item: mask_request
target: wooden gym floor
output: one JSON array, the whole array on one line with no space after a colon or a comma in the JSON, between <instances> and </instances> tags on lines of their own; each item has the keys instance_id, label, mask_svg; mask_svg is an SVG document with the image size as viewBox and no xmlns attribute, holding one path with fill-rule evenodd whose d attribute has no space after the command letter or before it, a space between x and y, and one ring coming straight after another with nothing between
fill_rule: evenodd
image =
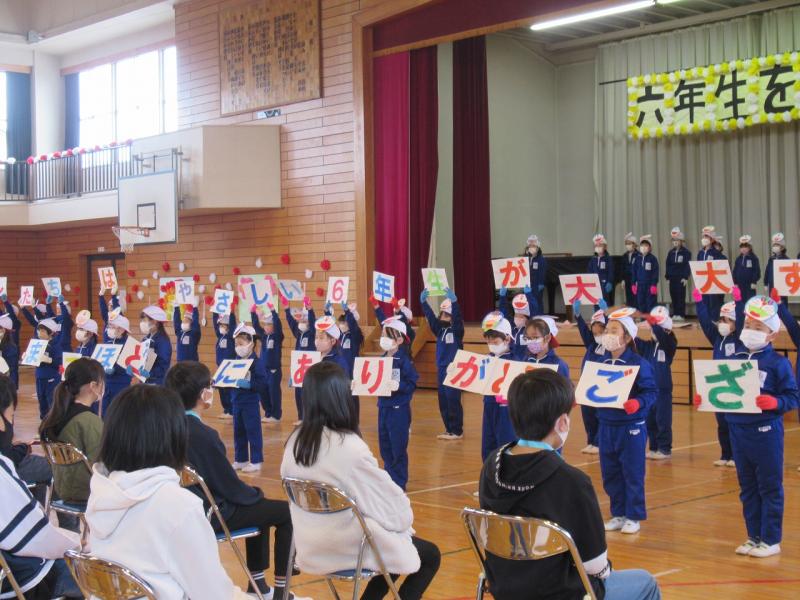
<instances>
[{"instance_id":1,"label":"wooden gym floor","mask_svg":"<svg viewBox=\"0 0 800 600\"><path fill-rule=\"evenodd\" d=\"M715 467L711 464L718 456L714 415L694 413L687 405L674 408L674 451L672 459L660 463L648 462L646 486L649 517L638 535L608 534L609 554L616 569L643 568L657 575L665 599L783 599L800 597L800 474L797 470L800 447L800 428L794 413L786 420L784 536L781 555L762 560L736 556L732 550L746 538L741 512L735 469ZM474 496L480 471L481 400L465 394L465 440L456 442L441 442L434 437L442 431L435 391L421 390L414 397L408 491L415 514L414 526L419 536L438 543L443 555L442 566L426 597L435 600L473 598L478 570L458 515L463 506L478 507ZM264 490L268 497L280 498L279 463L285 438L291 433L295 412L293 392L284 390L284 419L280 425L264 426L265 467L259 477L244 477ZM602 488L598 459L578 452L586 443L579 410L572 410L572 429L565 451L565 460L585 470L594 482L604 516L608 515L608 500ZM38 423L32 376L24 373L16 422L17 439L31 440ZM375 401L362 399L362 433L378 458ZM323 581L303 574L294 579L293 591L317 599L331 597ZM244 587L246 581L230 549L221 547L223 560L234 581ZM205 421L219 430L232 456L232 425L210 415ZM215 415L220 408L217 402L211 412Z\"/></svg>"}]
</instances>

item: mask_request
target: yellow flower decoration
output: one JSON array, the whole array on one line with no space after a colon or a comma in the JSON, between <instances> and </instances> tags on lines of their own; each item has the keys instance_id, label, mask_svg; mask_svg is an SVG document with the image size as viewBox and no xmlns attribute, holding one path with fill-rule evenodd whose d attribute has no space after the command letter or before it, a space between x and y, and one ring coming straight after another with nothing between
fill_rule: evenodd
<instances>
[{"instance_id":1,"label":"yellow flower decoration","mask_svg":"<svg viewBox=\"0 0 800 600\"><path fill-rule=\"evenodd\" d=\"M772 66L774 66L776 63L776 59L774 55L768 55L766 59L767 65Z\"/></svg>"}]
</instances>

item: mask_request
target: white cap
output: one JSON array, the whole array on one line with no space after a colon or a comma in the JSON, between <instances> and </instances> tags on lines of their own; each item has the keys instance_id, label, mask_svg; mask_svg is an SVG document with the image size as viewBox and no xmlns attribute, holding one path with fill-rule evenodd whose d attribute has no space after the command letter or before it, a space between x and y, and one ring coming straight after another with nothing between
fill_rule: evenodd
<instances>
[{"instance_id":1,"label":"white cap","mask_svg":"<svg viewBox=\"0 0 800 600\"><path fill-rule=\"evenodd\" d=\"M41 313L45 313L46 311L46 305L40 302L35 305L35 309Z\"/></svg>"},{"instance_id":2,"label":"white cap","mask_svg":"<svg viewBox=\"0 0 800 600\"><path fill-rule=\"evenodd\" d=\"M632 338L636 338L638 331L637 325L635 323L632 316L636 311L635 309L628 307L623 307L608 315L608 321L617 321L621 323L631 337Z\"/></svg>"},{"instance_id":3,"label":"white cap","mask_svg":"<svg viewBox=\"0 0 800 600\"><path fill-rule=\"evenodd\" d=\"M599 233L592 237L592 242L596 245L600 244L601 245L607 245L607 243L606 239L604 235L600 233Z\"/></svg>"},{"instance_id":4,"label":"white cap","mask_svg":"<svg viewBox=\"0 0 800 600\"><path fill-rule=\"evenodd\" d=\"M13 322L8 314L0 315L0 328L8 330L13 330Z\"/></svg>"},{"instance_id":5,"label":"white cap","mask_svg":"<svg viewBox=\"0 0 800 600\"><path fill-rule=\"evenodd\" d=\"M42 320L37 323L37 327L44 327L52 332L56 332L60 331L60 327L53 318L47 318Z\"/></svg>"},{"instance_id":6,"label":"white cap","mask_svg":"<svg viewBox=\"0 0 800 600\"><path fill-rule=\"evenodd\" d=\"M702 236L707 236L711 239L715 241L722 239L722 236L716 233L714 225L711 225L703 227L702 232Z\"/></svg>"},{"instance_id":7,"label":"white cap","mask_svg":"<svg viewBox=\"0 0 800 600\"><path fill-rule=\"evenodd\" d=\"M168 320L167 316L165 311L158 306L154 305L146 306L142 311L142 313L154 321L165 322Z\"/></svg>"},{"instance_id":8,"label":"white cap","mask_svg":"<svg viewBox=\"0 0 800 600\"><path fill-rule=\"evenodd\" d=\"M515 314L522 314L530 317L530 309L529 304L527 298L524 294L517 294L512 301L512 306Z\"/></svg>"},{"instance_id":9,"label":"white cap","mask_svg":"<svg viewBox=\"0 0 800 600\"><path fill-rule=\"evenodd\" d=\"M739 239L739 245L746 244L750 245L753 237L748 234L744 234L746 235L742 235Z\"/></svg>"},{"instance_id":10,"label":"white cap","mask_svg":"<svg viewBox=\"0 0 800 600\"><path fill-rule=\"evenodd\" d=\"M670 233L671 239L676 240L682 241L686 239L684 234L679 227L675 226L677 227L673 227Z\"/></svg>"},{"instance_id":11,"label":"white cap","mask_svg":"<svg viewBox=\"0 0 800 600\"><path fill-rule=\"evenodd\" d=\"M90 311L84 309L77 314L75 318L75 323L78 327L82 327L82 325L88 321L91 317Z\"/></svg>"},{"instance_id":12,"label":"white cap","mask_svg":"<svg viewBox=\"0 0 800 600\"><path fill-rule=\"evenodd\" d=\"M441 303L439 308L441 312L452 315L452 302L448 299L444 299Z\"/></svg>"},{"instance_id":13,"label":"white cap","mask_svg":"<svg viewBox=\"0 0 800 600\"><path fill-rule=\"evenodd\" d=\"M598 310L592 315L590 324L599 323L606 325L606 316L604 310Z\"/></svg>"},{"instance_id":14,"label":"white cap","mask_svg":"<svg viewBox=\"0 0 800 600\"><path fill-rule=\"evenodd\" d=\"M393 328L401 333L405 336L407 335L407 326L402 320L397 317L391 317L383 321L382 326L383 327Z\"/></svg>"},{"instance_id":15,"label":"white cap","mask_svg":"<svg viewBox=\"0 0 800 600\"><path fill-rule=\"evenodd\" d=\"M490 331L494 331L510 337L512 334L512 328L510 322L499 314L493 311L484 318L482 322L482 329L484 333L488 333Z\"/></svg>"},{"instance_id":16,"label":"white cap","mask_svg":"<svg viewBox=\"0 0 800 600\"><path fill-rule=\"evenodd\" d=\"M735 301L731 301L722 305L720 311L720 316L735 321L736 317L735 310L736 312L736 305Z\"/></svg>"},{"instance_id":17,"label":"white cap","mask_svg":"<svg viewBox=\"0 0 800 600\"><path fill-rule=\"evenodd\" d=\"M338 340L341 336L341 332L336 323L336 321L332 316L326 315L315 320L315 329L318 331L323 332Z\"/></svg>"},{"instance_id":18,"label":"white cap","mask_svg":"<svg viewBox=\"0 0 800 600\"><path fill-rule=\"evenodd\" d=\"M624 243L636 243L636 236L632 233L634 232L630 232L625 235L624 239Z\"/></svg>"},{"instance_id":19,"label":"white cap","mask_svg":"<svg viewBox=\"0 0 800 600\"><path fill-rule=\"evenodd\" d=\"M538 236L534 234L531 234L527 239L527 245L529 246L533 245L538 247L540 246L540 242Z\"/></svg>"},{"instance_id":20,"label":"white cap","mask_svg":"<svg viewBox=\"0 0 800 600\"><path fill-rule=\"evenodd\" d=\"M254 338L255 334L255 331L253 327L244 323L240 323L236 328L234 332L234 338L241 334L245 334L249 335Z\"/></svg>"},{"instance_id":21,"label":"white cap","mask_svg":"<svg viewBox=\"0 0 800 600\"><path fill-rule=\"evenodd\" d=\"M777 305L772 299L761 295L750 298L747 302L744 309L746 317L759 321L768 326L772 333L779 331L780 327L780 319L778 315L778 309Z\"/></svg>"},{"instance_id":22,"label":"white cap","mask_svg":"<svg viewBox=\"0 0 800 600\"><path fill-rule=\"evenodd\" d=\"M111 326L120 328L129 333L130 333L130 323L128 318L120 314L116 317L108 321L108 325Z\"/></svg>"},{"instance_id":23,"label":"white cap","mask_svg":"<svg viewBox=\"0 0 800 600\"><path fill-rule=\"evenodd\" d=\"M773 233L771 240L772 244L777 244L782 246L785 247L785 237L783 233L782 232L778 232L774 234Z\"/></svg>"},{"instance_id":24,"label":"white cap","mask_svg":"<svg viewBox=\"0 0 800 600\"><path fill-rule=\"evenodd\" d=\"M400 306L400 312L409 322L414 319L413 318L413 314L411 310L406 306Z\"/></svg>"},{"instance_id":25,"label":"white cap","mask_svg":"<svg viewBox=\"0 0 800 600\"><path fill-rule=\"evenodd\" d=\"M650 314L655 320L656 324L666 330L672 330L673 324L672 318L670 317L668 309L664 306L656 306L651 310Z\"/></svg>"},{"instance_id":26,"label":"white cap","mask_svg":"<svg viewBox=\"0 0 800 600\"><path fill-rule=\"evenodd\" d=\"M557 338L558 332L558 328L556 324L556 320L552 317L548 316L537 315L531 318L537 320L541 320L545 322L548 326L550 335Z\"/></svg>"},{"instance_id":27,"label":"white cap","mask_svg":"<svg viewBox=\"0 0 800 600\"><path fill-rule=\"evenodd\" d=\"M98 333L98 326L96 320L90 319L83 323L79 328L95 335L99 334Z\"/></svg>"},{"instance_id":28,"label":"white cap","mask_svg":"<svg viewBox=\"0 0 800 600\"><path fill-rule=\"evenodd\" d=\"M652 241L652 234L648 234L641 236L638 243L647 242L648 244L652 244L651 239Z\"/></svg>"}]
</instances>

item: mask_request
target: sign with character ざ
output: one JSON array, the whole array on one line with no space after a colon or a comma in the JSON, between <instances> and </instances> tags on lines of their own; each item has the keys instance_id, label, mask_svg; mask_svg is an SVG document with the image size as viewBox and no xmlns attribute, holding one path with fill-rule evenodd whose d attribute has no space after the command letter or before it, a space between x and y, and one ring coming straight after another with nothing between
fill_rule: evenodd
<instances>
[{"instance_id":1,"label":"sign with character \u3056","mask_svg":"<svg viewBox=\"0 0 800 600\"><path fill-rule=\"evenodd\" d=\"M705 412L725 412L762 413L755 400L760 393L760 378L757 361L745 360L693 360L693 367L696 390L702 400L697 410Z\"/></svg>"},{"instance_id":2,"label":"sign with character \u3056","mask_svg":"<svg viewBox=\"0 0 800 600\"><path fill-rule=\"evenodd\" d=\"M616 365L587 361L575 392L575 396L578 404L600 408L613 408L622 409L624 404L628 399L640 367L636 365Z\"/></svg>"}]
</instances>

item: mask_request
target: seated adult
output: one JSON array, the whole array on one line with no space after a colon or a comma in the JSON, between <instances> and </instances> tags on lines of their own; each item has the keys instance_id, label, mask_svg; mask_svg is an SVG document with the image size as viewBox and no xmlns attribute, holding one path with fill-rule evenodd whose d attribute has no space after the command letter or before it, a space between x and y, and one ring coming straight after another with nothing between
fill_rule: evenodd
<instances>
[{"instance_id":1,"label":"seated adult","mask_svg":"<svg viewBox=\"0 0 800 600\"><path fill-rule=\"evenodd\" d=\"M99 453L103 426L102 420L91 410L91 406L103 398L105 386L105 373L99 362L89 358L81 358L69 364L65 371L64 380L55 388L53 403L39 430L41 439L46 442L69 443L86 455L91 465L96 462ZM54 489L59 498L69 503L85 503L89 496L89 483L91 475L82 463L68 466L57 466L54 470Z\"/></svg>"},{"instance_id":2,"label":"seated adult","mask_svg":"<svg viewBox=\"0 0 800 600\"><path fill-rule=\"evenodd\" d=\"M166 376L165 386L179 395L188 418L187 423L189 439L188 450L188 462L204 479L219 508L223 518L231 530L256 527L262 532L257 536L246 539L247 566L261 593L266 597L271 595L276 600L284 599L286 571L292 535L292 526L288 503L282 500L270 500L265 498L261 489L249 485L241 481L227 458L225 446L216 430L203 423L201 414L212 405L214 394L211 385L211 373L204 364L192 361L183 361L171 367ZM264 571L269 568L269 540L271 527L275 528L274 544L275 562L275 581L274 592L266 582ZM201 490L194 490L203 501L206 511L210 508ZM217 519L213 518L212 525L217 533L222 531ZM290 593L289 598L296 600L307 600Z\"/></svg>"},{"instance_id":3,"label":"seated adult","mask_svg":"<svg viewBox=\"0 0 800 600\"><path fill-rule=\"evenodd\" d=\"M302 423L287 439L281 466L281 476L313 480L333 485L349 495L363 514L387 568L394 579L403 574L407 576L398 591L404 600L418 600L428 587L439 568L441 556L437 545L413 536L413 515L408 497L380 466L360 435L357 409L351 391L349 377L337 363L321 362L307 370L302 389L304 416ZM306 512L291 504L291 511L297 553L296 562L301 570L315 574L324 574L355 568L363 531L351 511L323 515ZM377 600L384 597L389 589L384 577L378 576L369 581L361 600ZM364 568L377 570L378 564L369 548L365 553Z\"/></svg>"},{"instance_id":4,"label":"seated adult","mask_svg":"<svg viewBox=\"0 0 800 600\"><path fill-rule=\"evenodd\" d=\"M156 385L136 385L126 389L116 397L107 414L98 463L94 465L86 517L89 528L89 546L94 556L123 564L150 584L159 600L231 600L250 599L247 595L234 585L221 564L216 537L199 498L181 486L178 472L186 465L188 435L185 413L179 397L172 391Z\"/></svg>"},{"instance_id":5,"label":"seated adult","mask_svg":"<svg viewBox=\"0 0 800 600\"><path fill-rule=\"evenodd\" d=\"M10 377L0 374L0 455L4 456L11 461L19 478L28 484L35 485L34 492L36 498L40 503L44 503L46 492L46 487L52 479L52 472L48 461L42 456L32 454L30 444L14 440L14 416L18 402L16 385Z\"/></svg>"},{"instance_id":6,"label":"seated adult","mask_svg":"<svg viewBox=\"0 0 800 600\"><path fill-rule=\"evenodd\" d=\"M491 453L483 467L480 483L480 508L501 514L544 519L558 524L572 535L597 598L609 600L658 600L661 596L655 579L645 570L613 570L607 556L604 524L591 480L583 471L568 464L557 451L563 447L570 429L570 411L574 403L574 390L569 380L549 369L537 369L516 378L510 387L508 401L510 418L519 441L507 444ZM566 553L535 561L514 561L487 555L487 574L491 593L495 599L582 599L585 592L570 555Z\"/></svg>"},{"instance_id":7,"label":"seated adult","mask_svg":"<svg viewBox=\"0 0 800 600\"><path fill-rule=\"evenodd\" d=\"M50 523L41 506L31 494L26 485L17 473L11 460L5 456L0 456L0 543L0 549L21 589L29 600L48 600L55 597L83 598L62 558L66 550L78 550L80 546L79 537L73 533L54 526ZM0 377L0 398L12 393L11 404L16 405L16 388L8 377ZM0 598L16 598L8 580L4 577L0 591Z\"/></svg>"}]
</instances>

